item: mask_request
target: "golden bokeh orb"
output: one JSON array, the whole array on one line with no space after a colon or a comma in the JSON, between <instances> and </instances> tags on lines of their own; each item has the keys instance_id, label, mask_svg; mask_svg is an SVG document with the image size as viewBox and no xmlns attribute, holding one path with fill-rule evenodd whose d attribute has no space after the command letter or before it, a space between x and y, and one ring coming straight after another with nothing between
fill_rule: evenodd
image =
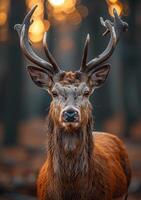
<instances>
[{"instance_id":1,"label":"golden bokeh orb","mask_svg":"<svg viewBox=\"0 0 141 200\"><path fill-rule=\"evenodd\" d=\"M121 16L123 11L123 7L122 4L116 3L117 4L113 4L109 5L109 12L111 16L114 16L113 11L115 8L119 16Z\"/></svg>"},{"instance_id":2,"label":"golden bokeh orb","mask_svg":"<svg viewBox=\"0 0 141 200\"><path fill-rule=\"evenodd\" d=\"M108 2L114 4L118 2L118 0L108 0Z\"/></svg>"},{"instance_id":3,"label":"golden bokeh orb","mask_svg":"<svg viewBox=\"0 0 141 200\"><path fill-rule=\"evenodd\" d=\"M4 25L6 23L7 19L7 14L4 12L0 12L0 26Z\"/></svg>"},{"instance_id":4,"label":"golden bokeh orb","mask_svg":"<svg viewBox=\"0 0 141 200\"><path fill-rule=\"evenodd\" d=\"M30 27L29 32L29 37L32 42L36 43L41 41L43 37L43 35L45 31L45 27L43 21L39 19L37 19L37 21L36 19Z\"/></svg>"},{"instance_id":5,"label":"golden bokeh orb","mask_svg":"<svg viewBox=\"0 0 141 200\"><path fill-rule=\"evenodd\" d=\"M49 3L53 6L60 6L64 4L65 2L65 0L49 0Z\"/></svg>"}]
</instances>

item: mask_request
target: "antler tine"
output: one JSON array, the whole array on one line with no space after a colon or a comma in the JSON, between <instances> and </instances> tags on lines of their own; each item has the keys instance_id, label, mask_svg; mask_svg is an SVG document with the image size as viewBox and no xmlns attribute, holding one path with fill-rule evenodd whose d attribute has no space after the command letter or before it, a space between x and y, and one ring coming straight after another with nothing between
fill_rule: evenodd
<instances>
[{"instance_id":1,"label":"antler tine","mask_svg":"<svg viewBox=\"0 0 141 200\"><path fill-rule=\"evenodd\" d=\"M87 61L88 50L88 46L90 41L90 36L88 33L87 35L84 47L82 59L80 71L82 72L86 70L85 69Z\"/></svg>"},{"instance_id":2,"label":"antler tine","mask_svg":"<svg viewBox=\"0 0 141 200\"><path fill-rule=\"evenodd\" d=\"M45 32L43 40L43 44L45 52L45 53L49 61L52 65L54 69L55 72L59 72L60 70L60 68L56 62L49 49L48 50L47 39L47 32Z\"/></svg>"},{"instance_id":3,"label":"antler tine","mask_svg":"<svg viewBox=\"0 0 141 200\"><path fill-rule=\"evenodd\" d=\"M110 40L107 47L104 51L103 53L102 53L97 57L93 59L85 65L85 70L89 72L94 69L93 68L98 66L107 60L112 54L115 48L120 37L121 33L128 30L128 24L123 21L117 13L116 9L115 8L113 12L114 14L114 22L109 21L111 20L105 20L105 22L101 16L100 20L103 27L104 26L106 29L105 33L102 35L106 35L110 32L111 35Z\"/></svg>"},{"instance_id":4,"label":"antler tine","mask_svg":"<svg viewBox=\"0 0 141 200\"><path fill-rule=\"evenodd\" d=\"M88 63L87 62L87 67L91 69L88 70L92 69L90 68L96 66L100 64L109 58L112 54L116 45L116 39L117 41L115 30L112 25L110 21L108 20L107 20L104 22L103 18L101 18L101 22L103 22L102 25L104 25L111 34L110 41L107 47L102 54L101 54L96 58L95 58Z\"/></svg>"},{"instance_id":5,"label":"antler tine","mask_svg":"<svg viewBox=\"0 0 141 200\"><path fill-rule=\"evenodd\" d=\"M33 21L33 19L31 22L31 18L33 14L37 7L37 5L35 5L28 13L24 19L23 23L21 24L16 24L14 27L15 30L17 31L20 38L20 45L22 49L24 54L30 61L34 63L38 66L44 69L50 74L54 74L53 68L52 65L43 59L41 58L37 55L36 54L31 47L31 45L28 38L28 34L29 28Z\"/></svg>"},{"instance_id":6,"label":"antler tine","mask_svg":"<svg viewBox=\"0 0 141 200\"><path fill-rule=\"evenodd\" d=\"M116 9L113 10L114 16L114 25L117 36L118 36L117 39L119 39L121 33L123 32L127 32L128 30L128 24L121 19L116 10Z\"/></svg>"}]
</instances>

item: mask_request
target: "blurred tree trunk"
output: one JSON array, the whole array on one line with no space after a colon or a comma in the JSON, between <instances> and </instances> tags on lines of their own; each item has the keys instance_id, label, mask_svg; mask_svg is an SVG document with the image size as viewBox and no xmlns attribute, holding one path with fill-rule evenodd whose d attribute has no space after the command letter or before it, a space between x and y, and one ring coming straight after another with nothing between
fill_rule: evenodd
<instances>
[{"instance_id":1,"label":"blurred tree trunk","mask_svg":"<svg viewBox=\"0 0 141 200\"><path fill-rule=\"evenodd\" d=\"M20 119L21 121L22 113L22 90L23 86L22 81L22 58L19 45L19 41L17 33L14 30L14 25L17 23L21 23L23 19L23 17L25 6L25 1L13 0L11 0L10 10L9 17L9 38L7 46L8 50L8 68L6 76L5 85L6 89L5 94L5 107L4 116L5 136L4 143L7 145L12 145L16 144L17 139L18 135L18 126Z\"/></svg>"},{"instance_id":2,"label":"blurred tree trunk","mask_svg":"<svg viewBox=\"0 0 141 200\"><path fill-rule=\"evenodd\" d=\"M126 34L124 42L125 42L124 48L122 53L123 67L122 65L123 71L123 87L124 91L123 92L124 102L124 106L126 118L126 125L125 136L128 137L130 136L130 128L133 123L139 118L140 104L138 94L140 94L140 89L139 91L137 85L139 85L140 80L139 73L140 68L140 64L139 64L141 59L140 52L139 44L140 38L137 37L137 33L139 32L139 24L140 18L137 17L137 14L140 13L141 3L140 5L139 1L134 1L130 0L129 3L129 14L128 18L129 28L128 34Z\"/></svg>"}]
</instances>

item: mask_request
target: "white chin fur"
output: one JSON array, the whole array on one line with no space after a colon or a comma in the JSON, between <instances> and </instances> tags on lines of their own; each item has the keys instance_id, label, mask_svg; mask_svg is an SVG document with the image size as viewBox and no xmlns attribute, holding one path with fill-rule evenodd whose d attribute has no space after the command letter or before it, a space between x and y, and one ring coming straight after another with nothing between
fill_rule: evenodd
<instances>
[{"instance_id":1,"label":"white chin fur","mask_svg":"<svg viewBox=\"0 0 141 200\"><path fill-rule=\"evenodd\" d=\"M67 127L66 128L71 126L72 127L76 128L77 126L78 128L79 124L78 122L73 123L75 122L71 123L67 122L64 122L62 123L63 127Z\"/></svg>"}]
</instances>

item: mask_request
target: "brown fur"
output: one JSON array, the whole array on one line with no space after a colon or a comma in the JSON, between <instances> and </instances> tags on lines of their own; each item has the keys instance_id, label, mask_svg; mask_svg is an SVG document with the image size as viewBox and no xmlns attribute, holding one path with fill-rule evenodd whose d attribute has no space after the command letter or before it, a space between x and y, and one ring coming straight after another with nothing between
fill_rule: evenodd
<instances>
[{"instance_id":1,"label":"brown fur","mask_svg":"<svg viewBox=\"0 0 141 200\"><path fill-rule=\"evenodd\" d=\"M91 112L89 111L87 124L84 124L76 130L70 131L72 130L65 130L55 123L53 114L52 110L53 108L51 105L51 110L48 117L47 122L47 142L48 152L47 159L41 170L39 174L37 187L38 191L38 196L39 200L112 200L117 198L121 198L127 193L131 175L130 166L128 158L127 152L122 142L115 136L110 134L104 133L96 133L95 131L92 135L92 129L93 121Z\"/></svg>"},{"instance_id":2,"label":"brown fur","mask_svg":"<svg viewBox=\"0 0 141 200\"><path fill-rule=\"evenodd\" d=\"M80 82L78 75L77 76L76 72L70 72L72 71L68 72L63 73L63 74L60 79L60 82L64 85L72 84Z\"/></svg>"},{"instance_id":3,"label":"brown fur","mask_svg":"<svg viewBox=\"0 0 141 200\"><path fill-rule=\"evenodd\" d=\"M65 72L64 74L64 71L61 75L60 73L58 79L61 84L64 85L72 85L72 84L77 86L78 85L83 81L81 80L87 80L87 79L83 74L79 72L75 72L69 71L70 72Z\"/></svg>"}]
</instances>

